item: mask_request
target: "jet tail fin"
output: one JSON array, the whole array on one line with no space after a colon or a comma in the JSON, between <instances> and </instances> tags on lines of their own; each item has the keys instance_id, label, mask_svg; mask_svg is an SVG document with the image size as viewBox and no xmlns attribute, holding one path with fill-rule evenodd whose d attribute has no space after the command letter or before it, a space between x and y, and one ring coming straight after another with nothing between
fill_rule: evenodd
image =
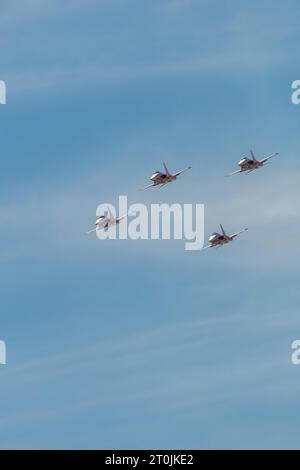
<instances>
[{"instance_id":1,"label":"jet tail fin","mask_svg":"<svg viewBox=\"0 0 300 470\"><path fill-rule=\"evenodd\" d=\"M107 206L108 210L109 219L115 220L115 215L114 217L109 206L108 207Z\"/></svg>"},{"instance_id":2,"label":"jet tail fin","mask_svg":"<svg viewBox=\"0 0 300 470\"><path fill-rule=\"evenodd\" d=\"M220 227L223 235L226 236L227 235L221 223L220 226Z\"/></svg>"},{"instance_id":3,"label":"jet tail fin","mask_svg":"<svg viewBox=\"0 0 300 470\"><path fill-rule=\"evenodd\" d=\"M258 161L257 160L255 156L253 151L251 149L250 152L251 156L254 161Z\"/></svg>"},{"instance_id":4,"label":"jet tail fin","mask_svg":"<svg viewBox=\"0 0 300 470\"><path fill-rule=\"evenodd\" d=\"M164 161L163 164L165 171L168 176L170 175L170 173Z\"/></svg>"}]
</instances>

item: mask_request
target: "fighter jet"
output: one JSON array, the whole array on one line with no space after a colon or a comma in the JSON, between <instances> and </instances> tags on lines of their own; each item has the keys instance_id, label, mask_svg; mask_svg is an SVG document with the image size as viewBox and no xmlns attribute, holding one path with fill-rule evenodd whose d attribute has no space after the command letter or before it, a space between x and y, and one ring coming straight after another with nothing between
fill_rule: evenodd
<instances>
[{"instance_id":1,"label":"fighter jet","mask_svg":"<svg viewBox=\"0 0 300 470\"><path fill-rule=\"evenodd\" d=\"M154 186L158 186L162 187L168 183L175 181L179 175L188 170L192 168L190 166L176 173L172 174L171 174L167 168L165 163L163 163L164 168L165 172L155 171L151 177L150 176L150 180L152 181L152 183L140 189L143 190Z\"/></svg>"},{"instance_id":2,"label":"fighter jet","mask_svg":"<svg viewBox=\"0 0 300 470\"><path fill-rule=\"evenodd\" d=\"M112 214L110 208L108 208L108 212L105 213L105 215L101 215L96 219L95 224L96 227L86 232L86 234L89 234L99 229L99 230L104 229L102 230L107 231L109 227L119 224L121 220L122 220L127 217L127 215L121 216L123 217L115 218Z\"/></svg>"},{"instance_id":3,"label":"fighter jet","mask_svg":"<svg viewBox=\"0 0 300 470\"><path fill-rule=\"evenodd\" d=\"M250 151L251 157L251 158L246 156L241 159L238 163L240 169L234 172L227 176L231 176L235 174L244 172L247 174L263 166L272 158L277 155L279 153L275 153L269 156L264 158L261 160L257 160L252 150Z\"/></svg>"},{"instance_id":4,"label":"fighter jet","mask_svg":"<svg viewBox=\"0 0 300 470\"><path fill-rule=\"evenodd\" d=\"M247 228L246 228L238 232L231 235L226 234L226 233L222 225L220 223L221 233L216 232L211 235L208 240L209 244L203 248L203 250L207 248L215 247L219 247L232 241L240 234L249 229Z\"/></svg>"}]
</instances>

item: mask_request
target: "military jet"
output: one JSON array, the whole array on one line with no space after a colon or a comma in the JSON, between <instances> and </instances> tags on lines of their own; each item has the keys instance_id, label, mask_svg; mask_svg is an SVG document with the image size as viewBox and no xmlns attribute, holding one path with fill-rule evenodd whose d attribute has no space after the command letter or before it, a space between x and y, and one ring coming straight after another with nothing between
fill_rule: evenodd
<instances>
[{"instance_id":1,"label":"military jet","mask_svg":"<svg viewBox=\"0 0 300 470\"><path fill-rule=\"evenodd\" d=\"M192 168L190 166L176 173L172 174L171 174L167 168L165 163L163 163L164 168L165 172L155 171L150 178L151 182L152 183L140 189L143 190L154 186L158 186L162 187L168 183L175 181L179 175L188 170Z\"/></svg>"},{"instance_id":2,"label":"military jet","mask_svg":"<svg viewBox=\"0 0 300 470\"><path fill-rule=\"evenodd\" d=\"M100 216L96 219L95 224L96 227L86 232L86 234L89 234L96 231L96 230L100 230L102 229L105 231L107 231L109 227L119 224L121 220L122 220L127 217L127 215L121 216L123 217L115 218L112 214L110 208L108 208L108 212L107 212L103 215Z\"/></svg>"},{"instance_id":3,"label":"military jet","mask_svg":"<svg viewBox=\"0 0 300 470\"><path fill-rule=\"evenodd\" d=\"M209 245L205 246L203 249L214 247L219 247L232 241L240 234L249 229L247 228L246 228L238 232L231 235L226 234L226 233L222 225L220 223L221 233L216 232L211 235L208 240Z\"/></svg>"},{"instance_id":4,"label":"military jet","mask_svg":"<svg viewBox=\"0 0 300 470\"><path fill-rule=\"evenodd\" d=\"M227 176L231 176L238 173L242 173L244 172L247 174L257 169L262 167L272 158L277 155L279 153L275 153L269 156L264 158L261 160L256 159L256 158L252 150L250 151L251 157L247 157L247 156L243 157L238 163L238 166L241 168Z\"/></svg>"}]
</instances>

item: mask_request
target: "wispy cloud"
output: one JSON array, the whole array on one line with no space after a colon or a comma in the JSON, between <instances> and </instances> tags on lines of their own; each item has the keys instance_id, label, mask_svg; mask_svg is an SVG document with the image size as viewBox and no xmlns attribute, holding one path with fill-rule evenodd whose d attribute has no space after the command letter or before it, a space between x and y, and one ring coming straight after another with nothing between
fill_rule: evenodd
<instances>
[{"instance_id":1,"label":"wispy cloud","mask_svg":"<svg viewBox=\"0 0 300 470\"><path fill-rule=\"evenodd\" d=\"M31 21L35 21L44 17L48 18L62 16L73 13L81 9L92 8L97 5L105 5L105 0L95 1L97 0L72 0L72 2L61 2L58 0L24 0L22 3L17 0L3 0L1 7L1 16L0 23L2 27L15 27L16 24L25 23ZM117 0L111 0L116 3Z\"/></svg>"},{"instance_id":2,"label":"wispy cloud","mask_svg":"<svg viewBox=\"0 0 300 470\"><path fill-rule=\"evenodd\" d=\"M49 49L44 49L40 67L30 62L16 68L5 67L5 76L11 92L32 92L45 89L54 91L71 90L92 86L116 85L123 83L148 79L152 80L185 76L196 76L202 73L222 73L232 76L241 74L245 77L252 71L287 65L291 56L279 45L293 34L293 25L286 28L285 14L280 25L268 22L269 11L262 10L260 21L252 8L247 8L247 15L244 9L237 8L235 14L224 23L220 17L212 18L208 28L205 17L211 13L208 2L177 2L154 2L151 11L141 10L137 1L133 3L141 15L141 22L147 21L153 26L142 31L140 22L130 22L122 28L113 27L108 33L105 23L101 22L99 31L101 50L96 56L93 52L95 48L95 38L89 42L89 37L72 34L73 40L62 44L59 36L57 56L51 65L44 66ZM85 2L78 0L65 4L55 1L28 0L23 3L13 1L6 3L1 21L8 26L15 21L45 17L50 21L54 15L64 16L68 19L94 9L99 14L102 9L116 15L128 13L125 5L116 0L109 2ZM85 54L76 56L69 60L68 54L73 47L84 48ZM141 59L133 46L139 37L140 46L146 50ZM114 53L109 56L102 44L109 44ZM192 26L189 32L185 30L183 21L191 22ZM14 35L8 44L14 49ZM52 40L56 44L55 34ZM268 28L264 27L267 20ZM128 2L129 9L132 2ZM252 23L252 28L247 27Z\"/></svg>"},{"instance_id":3,"label":"wispy cloud","mask_svg":"<svg viewBox=\"0 0 300 470\"><path fill-rule=\"evenodd\" d=\"M229 247L223 247L225 257L224 262L246 265L262 269L272 270L276 266L282 269L297 267L300 248L295 241L299 228L300 195L299 190L299 171L277 170L266 167L250 175L236 175L231 178L215 179L215 184L201 182L201 202L199 198L198 179L196 174L191 174L187 181L178 183L176 189L177 201L205 203L205 225L206 237L222 223L228 232L234 232L244 227L250 230L235 242L235 251ZM2 240L6 240L5 257L15 258L56 251L69 253L84 250L88 254L94 245L83 233L93 224L97 205L102 202L117 204L120 186L126 189L121 181L124 177L124 172L112 182L109 174L95 170L89 174L77 176L71 180L61 182L61 187L56 186L54 193L50 188L37 198L38 186L33 194L29 187L21 192L28 195L19 198L19 202L9 203L1 207ZM159 243L150 241L129 243L124 241L113 245L116 250L124 250L124 245L132 252L148 251L159 257L191 255L184 253L184 246L179 250L177 244L172 244L172 250L166 250L164 240ZM155 193L141 198L140 193L132 189L133 182L128 178L127 186L130 204L134 202L145 202L162 195ZM202 262L208 262L209 257L214 256L213 250L203 253L194 253L194 256L201 257ZM15 238L12 233L18 234L20 242L16 249ZM99 201L99 184L101 184L101 195L106 200ZM20 190L16 187L14 200Z\"/></svg>"},{"instance_id":4,"label":"wispy cloud","mask_svg":"<svg viewBox=\"0 0 300 470\"><path fill-rule=\"evenodd\" d=\"M285 357L281 357L282 351L275 351L270 348L258 349L249 356L248 350L243 349L243 332L247 331L248 344L251 344L251 338L256 336L258 322L262 337L267 335L274 337L289 326L299 324L297 316L286 315L283 323L281 314L256 314L246 317L238 313L233 315L205 317L197 321L187 321L160 326L149 331L141 331L130 336L113 338L88 347L55 354L51 357L41 358L16 366L11 365L5 374L5 381L2 386L2 395L15 394L21 382L25 394L31 386L52 388L57 381L78 382L85 383L85 377L93 376L93 394L88 390L81 390L80 395L68 405L64 404L52 414L42 409L32 416L30 420L47 420L79 412L86 408L102 407L129 402L160 400L160 405L157 413L173 411L219 401L219 390L222 390L223 399L235 397L239 399L255 398L265 393L264 387L272 387L274 394L296 395L297 390L287 387L273 387L277 379L278 366L284 375ZM0 427L17 426L25 417L11 414L2 416ZM240 331L229 350L226 337L234 327ZM286 356L289 357L289 344L286 344ZM289 364L287 359L286 364L286 375L289 370ZM248 386L261 382L259 387ZM276 315L280 321L276 322Z\"/></svg>"}]
</instances>

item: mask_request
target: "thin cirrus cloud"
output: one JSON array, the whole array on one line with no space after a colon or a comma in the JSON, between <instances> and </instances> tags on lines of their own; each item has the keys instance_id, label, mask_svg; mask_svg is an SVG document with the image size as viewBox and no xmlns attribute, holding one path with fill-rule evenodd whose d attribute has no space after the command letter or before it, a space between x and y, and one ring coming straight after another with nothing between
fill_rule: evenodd
<instances>
[{"instance_id":1,"label":"thin cirrus cloud","mask_svg":"<svg viewBox=\"0 0 300 470\"><path fill-rule=\"evenodd\" d=\"M206 30L205 15L201 15L202 10L206 11L208 7L206 2L202 2L199 11L199 20L201 25L196 35L191 35L187 43L184 25L172 14L173 10L177 11L178 5L171 2L162 6L160 2L154 3L149 22L154 24L145 34L141 29L135 22L120 30L115 26L109 35L104 24L99 33L102 41L97 37L90 41L89 36L72 35L73 41L61 41L59 33L51 38L51 44L57 40L57 53L54 60L51 49L47 44L41 49L36 50L37 55L41 54L41 66L37 67L31 60L31 50L36 44L35 29L36 23L31 27L28 42L32 42L32 47L23 51L28 60L25 67L19 66L15 69L11 69L11 63L6 61L5 47L3 53L3 67L5 78L9 84L11 92L32 92L46 89L63 90L94 85L101 86L118 84L122 82L198 75L202 73L223 73L233 75L247 75L254 69L276 67L290 64L293 57L293 48L289 49L288 55L281 44L293 38L294 32L293 25L285 26L285 15L282 16L282 23L279 29L277 24L268 24L268 28L261 28L269 14L263 9L261 13L262 18L258 20L251 8L248 12L246 29L241 26L246 20L245 13L237 8L236 14L226 22L226 30L219 18L213 20L215 33L212 41L211 36L211 28ZM43 15L49 16L49 11L59 16L66 14L79 14L95 6L95 2L89 3L78 1L67 7L63 6L58 2L48 2L30 1L25 10L28 17L38 18ZM4 11L11 20L20 14L19 2L5 5ZM117 13L120 7L119 1L115 1L108 7L107 3L97 3L97 11L103 7ZM191 20L194 11L184 2L180 5L186 20ZM138 49L132 45L136 43L136 36L139 36L139 45L149 52L141 56ZM178 48L172 48L178 34L183 36ZM84 54L73 56L74 47L84 49ZM8 46L14 51L15 41L13 34ZM104 44L108 44L114 53L109 55ZM50 63L45 65L48 54ZM248 23L254 25L249 31ZM98 43L97 54L95 48Z\"/></svg>"},{"instance_id":2,"label":"thin cirrus cloud","mask_svg":"<svg viewBox=\"0 0 300 470\"><path fill-rule=\"evenodd\" d=\"M226 177L214 185L201 182L201 196L203 200L199 200L199 184L196 177L189 179L188 186L189 202L205 204L205 238L222 223L230 234L244 227L248 227L249 231L234 242L239 253L237 257L232 253L231 263L235 264L240 262L263 269L272 269L276 266L287 269L298 265L297 260L298 246L294 243L285 243L288 238L299 230L299 202L300 198L298 181L299 177L298 172L280 171L271 173L270 169L264 168L251 175L234 175L230 181ZM93 171L89 175L64 183L53 192L49 189L39 198L28 189L26 198L20 198L18 202L8 203L1 208L2 239L5 238L7 248L3 258L14 258L39 254L65 250L69 253L91 247L91 240L82 234L93 225L97 205L104 202L117 204L120 186L117 180L113 182L97 171ZM153 255L168 257L184 250L184 245L172 244L172 250L165 250L165 242L150 241L114 243L114 249L123 250L125 243L132 253L142 250L150 251ZM177 182L176 192L177 200L186 199L187 193L186 181ZM14 236L10 241L11 235L6 239L5 227L20 235L20 244L16 248ZM130 190L128 204L133 203L132 194L136 197L135 202L145 202L136 191ZM99 201L97 187L101 180L101 194L106 196L106 200ZM200 254L207 263L208 256L213 256L214 250ZM251 190L255 180L255 191ZM242 261L238 261L242 250ZM225 252L231 247L224 247ZM23 225L20 230L20 219ZM97 240L100 244L105 242ZM112 196L111 202L108 195Z\"/></svg>"},{"instance_id":3,"label":"thin cirrus cloud","mask_svg":"<svg viewBox=\"0 0 300 470\"><path fill-rule=\"evenodd\" d=\"M272 2L248 3L232 0L231 6L211 1L130 1L13 1L2 2L1 30L3 67L1 79L7 80L9 105L2 108L4 165L0 212L3 279L1 334L8 344L8 364L1 370L2 382L0 403L2 446L74 446L133 447L133 442L156 448L192 446L274 445L279 429L293 440L298 424L293 419L298 393L297 369L290 364L290 345L299 330L297 277L298 259L299 169L296 162L297 142L293 135L297 122L296 108L290 108L289 82L281 82L298 55L293 1L274 7ZM222 223L230 234L246 226L250 230L222 249L187 254L181 241L103 242L83 234L93 226L97 204L104 202L116 203L118 194L128 194L130 202L196 202L206 204L205 238ZM269 166L249 175L224 176L235 168L237 157L251 145L258 149L283 152ZM192 164L193 170L162 191L138 192L153 170L160 167L165 160L173 171ZM62 99L48 99L47 93L61 93Z\"/></svg>"},{"instance_id":4,"label":"thin cirrus cloud","mask_svg":"<svg viewBox=\"0 0 300 470\"><path fill-rule=\"evenodd\" d=\"M83 407L112 405L114 402L138 400L146 401L159 396L164 397L164 401L172 399L169 405L171 409L196 405L198 403L213 402L219 398L218 388L231 381L237 383L243 381L243 390L247 382L258 381L267 374L270 379L276 379L277 375L276 367L281 367L282 357L266 345L260 345L256 353L260 360L258 365L256 356L250 358L243 348L243 334L239 334L235 339L231 349L237 350L233 361L229 348L216 363L215 358L224 345L229 330L238 327L240 332L247 332L247 339L250 348L259 323L261 338L266 334L275 336L286 328L298 324L297 316L286 315L285 322L275 320L280 314L263 314L259 313L246 317L240 313L223 316L210 316L197 321L186 321L160 326L154 329L140 332L127 337L121 337L94 344L84 349L80 348L13 366L6 372L2 393L14 393L16 382L21 380L25 391L29 386L43 387L59 380L74 380L78 372L84 376L97 371L94 381L94 385L100 394L98 398L86 391L84 399L81 394L80 400L72 404L70 411ZM120 382L124 392L121 397L117 388L111 384ZM180 371L181 380L177 383L178 367ZM227 392L230 396L235 391L227 387ZM211 360L207 356L207 350L211 350ZM240 397L241 389L237 388L236 395ZM257 315L255 329L252 323ZM265 357L259 356L265 348ZM202 376L208 377L206 381L201 380ZM194 397L194 402L190 400L191 393ZM110 389L115 389L115 394L111 393ZM136 383L135 377L138 377L139 384ZM214 332L213 338L208 334ZM163 408L168 404L162 403ZM258 394L263 394L261 389Z\"/></svg>"}]
</instances>

